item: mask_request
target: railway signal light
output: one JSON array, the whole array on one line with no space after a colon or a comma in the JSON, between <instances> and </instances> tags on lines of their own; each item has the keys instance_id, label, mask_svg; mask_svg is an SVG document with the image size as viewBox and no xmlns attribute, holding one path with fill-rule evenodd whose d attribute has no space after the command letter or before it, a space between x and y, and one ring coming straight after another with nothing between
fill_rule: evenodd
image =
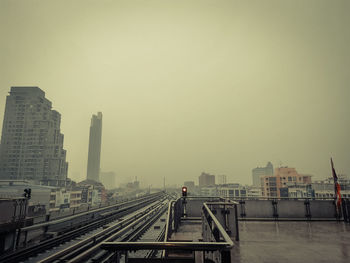
<instances>
[{"instance_id":1,"label":"railway signal light","mask_svg":"<svg viewBox=\"0 0 350 263\"><path fill-rule=\"evenodd\" d=\"M182 187L182 196L185 197L187 196L187 187L183 186L185 187Z\"/></svg>"},{"instance_id":2,"label":"railway signal light","mask_svg":"<svg viewBox=\"0 0 350 263\"><path fill-rule=\"evenodd\" d=\"M26 188L25 190L24 188L24 197L28 199L32 198L31 197L31 189L30 188Z\"/></svg>"}]
</instances>

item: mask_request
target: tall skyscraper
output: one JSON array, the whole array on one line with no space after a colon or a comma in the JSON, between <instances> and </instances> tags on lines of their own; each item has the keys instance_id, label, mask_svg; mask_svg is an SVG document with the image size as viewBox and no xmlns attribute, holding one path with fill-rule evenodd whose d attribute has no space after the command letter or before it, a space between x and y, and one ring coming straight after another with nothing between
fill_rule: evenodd
<instances>
[{"instance_id":1,"label":"tall skyscraper","mask_svg":"<svg viewBox=\"0 0 350 263\"><path fill-rule=\"evenodd\" d=\"M259 187L261 186L261 177L264 176L272 176L273 174L273 166L271 162L268 162L266 166L267 167L257 167L252 170L252 177L253 185Z\"/></svg>"},{"instance_id":2,"label":"tall skyscraper","mask_svg":"<svg viewBox=\"0 0 350 263\"><path fill-rule=\"evenodd\" d=\"M2 132L0 151L0 178L4 179L23 180L21 179L31 180L41 184L59 186L65 185L67 177L68 165L66 161L66 152L63 148L64 137L60 130L61 115L56 111L51 109L53 104L45 97L45 93L37 87L11 87L10 95L7 96Z\"/></svg>"},{"instance_id":3,"label":"tall skyscraper","mask_svg":"<svg viewBox=\"0 0 350 263\"><path fill-rule=\"evenodd\" d=\"M102 128L102 113L98 111L98 114L92 116L90 129L89 142L88 160L87 169L87 179L93 180L99 183L100 161L101 146Z\"/></svg>"}]
</instances>

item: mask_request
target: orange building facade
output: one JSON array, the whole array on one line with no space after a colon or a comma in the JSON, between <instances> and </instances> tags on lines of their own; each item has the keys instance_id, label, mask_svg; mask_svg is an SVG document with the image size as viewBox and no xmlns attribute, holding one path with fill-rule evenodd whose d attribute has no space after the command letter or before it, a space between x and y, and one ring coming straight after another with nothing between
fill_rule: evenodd
<instances>
[{"instance_id":1,"label":"orange building facade","mask_svg":"<svg viewBox=\"0 0 350 263\"><path fill-rule=\"evenodd\" d=\"M311 175L306 175L298 174L295 168L281 167L279 168L275 168L274 176L265 176L261 177L262 196L267 197L272 197L277 198L281 197L281 188L288 187L288 184L311 184Z\"/></svg>"}]
</instances>

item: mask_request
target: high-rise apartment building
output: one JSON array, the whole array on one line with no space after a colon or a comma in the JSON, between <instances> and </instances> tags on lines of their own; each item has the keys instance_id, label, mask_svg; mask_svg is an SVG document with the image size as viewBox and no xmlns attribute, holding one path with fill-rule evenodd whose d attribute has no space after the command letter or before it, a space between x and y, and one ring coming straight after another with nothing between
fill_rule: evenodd
<instances>
[{"instance_id":1,"label":"high-rise apartment building","mask_svg":"<svg viewBox=\"0 0 350 263\"><path fill-rule=\"evenodd\" d=\"M102 113L98 111L98 114L92 116L90 129L89 142L88 158L87 171L87 179L93 180L99 183L100 163L101 144L102 130Z\"/></svg>"},{"instance_id":2,"label":"high-rise apartment building","mask_svg":"<svg viewBox=\"0 0 350 263\"><path fill-rule=\"evenodd\" d=\"M203 172L202 173L199 177L199 187L214 186L215 184L215 175L211 175L207 173Z\"/></svg>"},{"instance_id":3,"label":"high-rise apartment building","mask_svg":"<svg viewBox=\"0 0 350 263\"><path fill-rule=\"evenodd\" d=\"M28 180L32 180L38 183L46 185L61 186L65 185L67 178L68 164L66 161L66 152L63 148L64 137L60 130L61 114L52 109L52 104L49 100L45 98L45 93L37 87L11 87L10 95L7 96L2 132L0 151L0 178L5 179L20 180L24 179Z\"/></svg>"},{"instance_id":4,"label":"high-rise apartment building","mask_svg":"<svg viewBox=\"0 0 350 263\"><path fill-rule=\"evenodd\" d=\"M268 162L266 166L267 167L257 167L252 170L252 176L253 186L255 186L260 187L261 183L261 177L264 176L273 176L273 166L271 162Z\"/></svg>"}]
</instances>

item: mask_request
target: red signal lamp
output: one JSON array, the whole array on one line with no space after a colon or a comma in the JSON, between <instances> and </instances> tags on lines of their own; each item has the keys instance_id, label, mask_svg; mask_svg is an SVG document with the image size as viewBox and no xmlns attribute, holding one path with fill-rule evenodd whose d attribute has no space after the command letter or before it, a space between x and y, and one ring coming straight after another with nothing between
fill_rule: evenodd
<instances>
[{"instance_id":1,"label":"red signal lamp","mask_svg":"<svg viewBox=\"0 0 350 263\"><path fill-rule=\"evenodd\" d=\"M187 196L187 187L183 186L185 187L182 187L182 195L183 197Z\"/></svg>"}]
</instances>

